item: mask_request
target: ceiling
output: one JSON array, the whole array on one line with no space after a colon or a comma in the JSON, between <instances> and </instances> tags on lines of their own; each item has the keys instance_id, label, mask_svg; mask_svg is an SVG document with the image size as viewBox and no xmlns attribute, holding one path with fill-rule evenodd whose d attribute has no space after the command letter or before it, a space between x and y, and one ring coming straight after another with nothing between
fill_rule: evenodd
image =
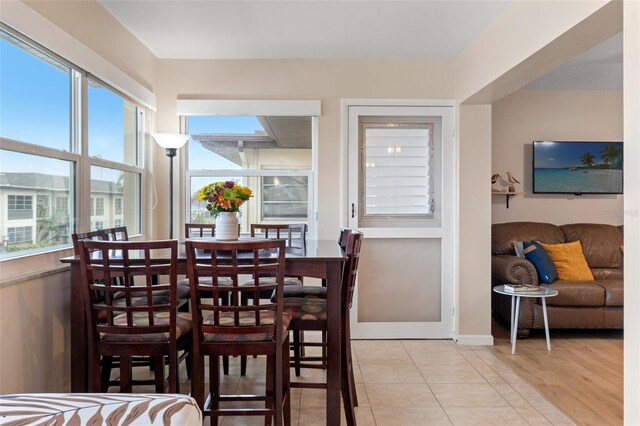
<instances>
[{"instance_id":1,"label":"ceiling","mask_svg":"<svg viewBox=\"0 0 640 426\"><path fill-rule=\"evenodd\" d=\"M384 1L346 0L337 1L317 0L280 1L276 0L244 1L99 0L100 4L141 41L159 58L204 59L224 59L361 58L454 59L508 4L509 0L477 1L396 0Z\"/></svg>"},{"instance_id":2,"label":"ceiling","mask_svg":"<svg viewBox=\"0 0 640 426\"><path fill-rule=\"evenodd\" d=\"M273 0L180 0L98 0L100 4L159 58L190 59L453 59L492 21L506 8L511 0L386 0L299 0L295 1ZM563 90L622 90L622 38L619 34L552 71L524 88L530 89Z\"/></svg>"}]
</instances>

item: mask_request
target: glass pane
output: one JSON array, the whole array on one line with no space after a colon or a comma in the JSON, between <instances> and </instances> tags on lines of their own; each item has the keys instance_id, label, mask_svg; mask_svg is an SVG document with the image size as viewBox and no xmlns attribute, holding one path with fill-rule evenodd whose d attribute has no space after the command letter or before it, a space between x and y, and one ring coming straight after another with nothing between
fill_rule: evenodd
<instances>
[{"instance_id":1,"label":"glass pane","mask_svg":"<svg viewBox=\"0 0 640 426\"><path fill-rule=\"evenodd\" d=\"M432 216L433 191L431 171L432 127L426 124L405 126L396 124L397 127L381 128L370 125L364 127L364 147L361 165L365 188L362 217L381 216L414 216L427 217Z\"/></svg>"},{"instance_id":2,"label":"glass pane","mask_svg":"<svg viewBox=\"0 0 640 426\"><path fill-rule=\"evenodd\" d=\"M0 32L0 136L24 142L67 151L71 151L70 124L70 69L62 64L18 41L4 32Z\"/></svg>"},{"instance_id":3,"label":"glass pane","mask_svg":"<svg viewBox=\"0 0 640 426\"><path fill-rule=\"evenodd\" d=\"M307 176L288 176L252 177L229 176L225 177L192 177L190 184L191 198L189 223L214 223L214 219L206 209L206 202L197 199L196 195L200 188L213 182L232 180L253 190L253 197L243 204L240 209L239 219L241 224L241 232L248 232L250 223L287 221L295 220L305 222L308 218L307 211L308 181ZM274 182L280 182L289 183L283 188L275 187ZM282 198L277 201L268 201L267 198ZM264 182L271 182L266 186Z\"/></svg>"},{"instance_id":4,"label":"glass pane","mask_svg":"<svg viewBox=\"0 0 640 426\"><path fill-rule=\"evenodd\" d=\"M0 155L0 198L0 259L13 257L18 255L31 254L54 248L70 246L70 236L73 231L75 222L74 210L75 166L73 162L1 150Z\"/></svg>"},{"instance_id":5,"label":"glass pane","mask_svg":"<svg viewBox=\"0 0 640 426\"><path fill-rule=\"evenodd\" d=\"M141 233L140 224L140 174L102 167L91 166L91 198L90 202L91 212L91 230L122 226L127 226L129 234Z\"/></svg>"},{"instance_id":6,"label":"glass pane","mask_svg":"<svg viewBox=\"0 0 640 426\"><path fill-rule=\"evenodd\" d=\"M88 127L89 155L131 165L137 165L138 161L137 154L137 135L136 106L97 82L88 79Z\"/></svg>"}]
</instances>

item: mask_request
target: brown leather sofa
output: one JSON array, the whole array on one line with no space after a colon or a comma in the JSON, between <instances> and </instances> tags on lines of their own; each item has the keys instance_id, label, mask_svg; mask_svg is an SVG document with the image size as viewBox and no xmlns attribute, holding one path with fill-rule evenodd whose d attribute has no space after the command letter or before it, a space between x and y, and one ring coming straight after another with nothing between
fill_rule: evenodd
<instances>
[{"instance_id":1,"label":"brown leather sofa","mask_svg":"<svg viewBox=\"0 0 640 426\"><path fill-rule=\"evenodd\" d=\"M527 222L512 222L492 225L492 286L508 283L539 285L537 272L532 263L515 255L514 241L538 241L549 244L567 243L580 240L586 260L596 281L571 281L557 280L551 284L540 284L558 290L559 294L546 300L549 324L550 328L623 329L623 227L600 224L569 224L559 226L547 223ZM518 323L518 335L527 335L530 329L544 329L541 299L522 298ZM492 292L492 307L495 318L510 323L511 298Z\"/></svg>"}]
</instances>

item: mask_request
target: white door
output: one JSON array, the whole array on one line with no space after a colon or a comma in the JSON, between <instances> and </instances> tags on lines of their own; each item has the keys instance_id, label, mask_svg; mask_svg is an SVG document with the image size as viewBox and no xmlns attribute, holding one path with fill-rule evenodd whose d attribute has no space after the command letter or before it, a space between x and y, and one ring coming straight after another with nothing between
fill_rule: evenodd
<instances>
[{"instance_id":1,"label":"white door","mask_svg":"<svg viewBox=\"0 0 640 426\"><path fill-rule=\"evenodd\" d=\"M348 226L363 231L364 239L352 314L352 338L359 339L420 338L451 338L453 333L453 312L452 291L453 275L454 167L453 106L416 106L368 105L355 101L345 101L343 115L347 119L348 159Z\"/></svg>"}]
</instances>

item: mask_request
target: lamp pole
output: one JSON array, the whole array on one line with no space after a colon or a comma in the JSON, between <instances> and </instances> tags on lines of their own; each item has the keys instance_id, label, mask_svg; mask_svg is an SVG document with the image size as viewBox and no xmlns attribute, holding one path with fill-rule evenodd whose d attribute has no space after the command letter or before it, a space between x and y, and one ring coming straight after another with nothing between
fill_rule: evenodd
<instances>
[{"instance_id":1,"label":"lamp pole","mask_svg":"<svg viewBox=\"0 0 640 426\"><path fill-rule=\"evenodd\" d=\"M165 152L168 157L170 161L169 168L169 239L173 239L173 160L177 152L177 148L165 148Z\"/></svg>"},{"instance_id":2,"label":"lamp pole","mask_svg":"<svg viewBox=\"0 0 640 426\"><path fill-rule=\"evenodd\" d=\"M163 133L153 133L152 136L161 147L165 149L165 153L170 160L169 169L169 238L173 240L173 163L173 159L177 153L177 149L181 148L186 143L190 136L185 134Z\"/></svg>"}]
</instances>

